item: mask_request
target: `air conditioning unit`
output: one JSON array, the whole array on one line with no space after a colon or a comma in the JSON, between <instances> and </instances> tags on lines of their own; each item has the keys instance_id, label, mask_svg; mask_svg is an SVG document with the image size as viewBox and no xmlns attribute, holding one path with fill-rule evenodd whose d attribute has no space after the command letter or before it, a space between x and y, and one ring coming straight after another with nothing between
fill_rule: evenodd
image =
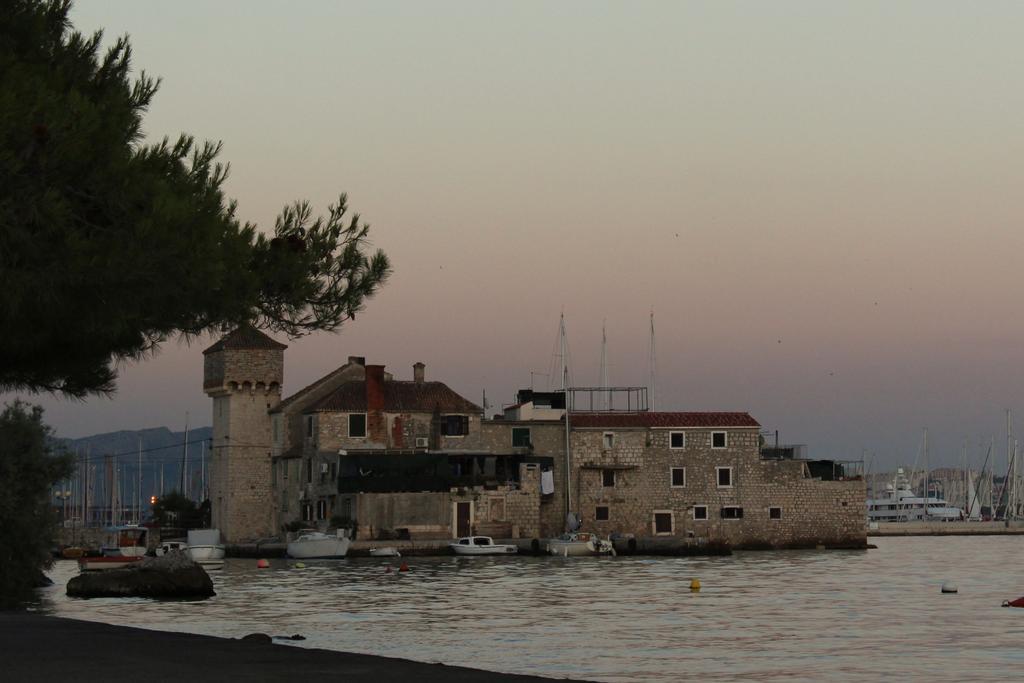
<instances>
[{"instance_id":1,"label":"air conditioning unit","mask_svg":"<svg viewBox=\"0 0 1024 683\"><path fill-rule=\"evenodd\" d=\"M417 448L428 448L429 439L426 437L417 437L415 442Z\"/></svg>"},{"instance_id":2,"label":"air conditioning unit","mask_svg":"<svg viewBox=\"0 0 1024 683\"><path fill-rule=\"evenodd\" d=\"M329 467L327 463L322 463L320 467L320 472L325 474L329 472Z\"/></svg>"}]
</instances>

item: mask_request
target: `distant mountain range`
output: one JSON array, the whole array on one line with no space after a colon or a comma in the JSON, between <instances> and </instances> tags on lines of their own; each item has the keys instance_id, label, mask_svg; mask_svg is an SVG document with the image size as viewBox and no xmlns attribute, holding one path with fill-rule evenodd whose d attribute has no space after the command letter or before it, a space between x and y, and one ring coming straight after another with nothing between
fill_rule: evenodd
<instances>
[{"instance_id":1,"label":"distant mountain range","mask_svg":"<svg viewBox=\"0 0 1024 683\"><path fill-rule=\"evenodd\" d=\"M53 440L75 456L77 471L75 482L71 487L80 490L85 464L89 466L89 498L99 504L109 499L113 480L113 471L116 463L118 487L121 491L121 500L128 501L136 499L140 470L139 465L141 449L141 498L148 508L149 497L180 489L184 478L188 496L198 501L203 497L203 483L209 484L205 472L209 465L212 427L202 427L189 430L186 449L185 431L174 432L165 427L137 430L122 430L73 439L59 438ZM185 472L182 477L183 456L187 453Z\"/></svg>"}]
</instances>

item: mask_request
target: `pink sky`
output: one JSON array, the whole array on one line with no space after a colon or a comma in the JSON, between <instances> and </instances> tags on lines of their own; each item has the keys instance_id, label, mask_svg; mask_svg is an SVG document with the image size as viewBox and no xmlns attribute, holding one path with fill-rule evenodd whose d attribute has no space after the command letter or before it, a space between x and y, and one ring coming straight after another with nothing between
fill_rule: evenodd
<instances>
[{"instance_id":1,"label":"pink sky","mask_svg":"<svg viewBox=\"0 0 1024 683\"><path fill-rule=\"evenodd\" d=\"M322 209L342 190L372 225L373 240L393 258L396 275L360 318L337 335L321 334L293 344L287 353L286 394L358 354L407 378L415 361L474 401L506 402L549 364L560 310L566 313L577 384L597 383L601 322L607 319L611 383L647 383L647 315L654 308L658 328L659 408L690 410L746 410L785 441L809 443L815 456L858 458L865 449L884 463L912 462L924 427L929 428L933 462L955 462L965 437L976 460L980 438L1004 443L1005 408L1024 414L1020 397L1024 320L1018 310L1024 193L1024 89L1020 88L1022 4L1014 3L716 3L536 3L194 4L80 2L72 15L79 29L131 34L136 67L165 79L145 124L151 139L186 132L224 142L223 159L233 164L228 193L239 200L241 217L268 227L283 204L304 197ZM211 407L201 392L201 348L169 344L155 360L124 368L117 397L77 403L41 398L58 433L70 436L159 425L207 424Z\"/></svg>"}]
</instances>

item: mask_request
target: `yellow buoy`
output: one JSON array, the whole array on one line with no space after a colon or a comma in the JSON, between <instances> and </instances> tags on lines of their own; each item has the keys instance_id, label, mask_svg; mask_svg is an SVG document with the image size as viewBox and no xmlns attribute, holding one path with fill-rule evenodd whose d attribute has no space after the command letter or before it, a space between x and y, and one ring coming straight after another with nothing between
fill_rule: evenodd
<instances>
[{"instance_id":1,"label":"yellow buoy","mask_svg":"<svg viewBox=\"0 0 1024 683\"><path fill-rule=\"evenodd\" d=\"M296 562L293 566L297 569L301 569L306 567L305 563L300 562Z\"/></svg>"},{"instance_id":2,"label":"yellow buoy","mask_svg":"<svg viewBox=\"0 0 1024 683\"><path fill-rule=\"evenodd\" d=\"M694 592L700 591L701 587L700 580L696 578L692 578L690 584L690 590Z\"/></svg>"}]
</instances>

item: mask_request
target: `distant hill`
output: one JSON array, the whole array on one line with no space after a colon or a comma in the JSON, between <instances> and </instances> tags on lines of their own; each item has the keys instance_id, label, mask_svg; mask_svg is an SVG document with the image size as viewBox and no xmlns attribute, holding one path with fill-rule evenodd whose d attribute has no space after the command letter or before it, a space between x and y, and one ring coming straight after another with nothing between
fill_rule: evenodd
<instances>
[{"instance_id":1,"label":"distant hill","mask_svg":"<svg viewBox=\"0 0 1024 683\"><path fill-rule=\"evenodd\" d=\"M186 452L184 431L175 432L163 426L141 430L122 430L73 439L60 437L54 440L74 455L77 468L75 487L80 489L85 465L89 466L89 497L98 504L109 499L114 465L116 464L122 501L136 500L140 472L139 465L141 448L141 500L148 507L149 497L181 488L183 457ZM203 496L203 481L209 486L208 475L203 474L210 463L212 427L189 429L186 468L186 487L191 498L199 501Z\"/></svg>"}]
</instances>

